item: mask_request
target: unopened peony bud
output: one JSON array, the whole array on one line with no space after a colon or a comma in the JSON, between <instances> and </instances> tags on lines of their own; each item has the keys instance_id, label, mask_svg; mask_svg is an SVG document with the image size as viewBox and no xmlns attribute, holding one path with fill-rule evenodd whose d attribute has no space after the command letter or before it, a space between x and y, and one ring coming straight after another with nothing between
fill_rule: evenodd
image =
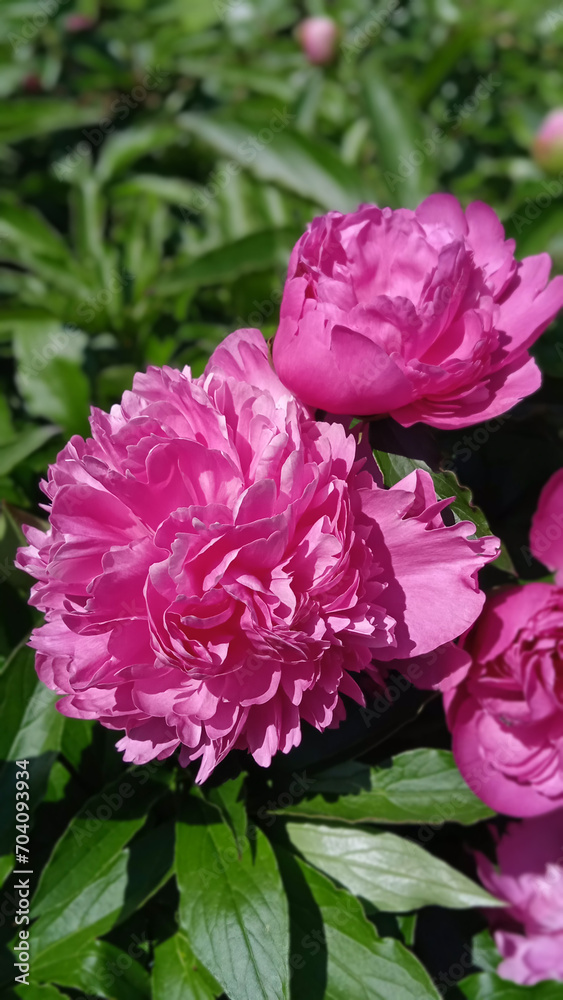
<instances>
[{"instance_id":1,"label":"unopened peony bud","mask_svg":"<svg viewBox=\"0 0 563 1000\"><path fill-rule=\"evenodd\" d=\"M304 52L309 62L316 65L328 64L334 57L338 35L338 27L335 21L328 17L309 17L300 23L297 29L297 37Z\"/></svg>"},{"instance_id":2,"label":"unopened peony bud","mask_svg":"<svg viewBox=\"0 0 563 1000\"><path fill-rule=\"evenodd\" d=\"M533 144L533 155L537 163L549 173L557 173L563 170L563 108L552 111L547 115L536 135Z\"/></svg>"},{"instance_id":3,"label":"unopened peony bud","mask_svg":"<svg viewBox=\"0 0 563 1000\"><path fill-rule=\"evenodd\" d=\"M23 81L22 86L23 90L28 93L37 93L42 91L42 86L40 78L37 74L28 74Z\"/></svg>"},{"instance_id":4,"label":"unopened peony bud","mask_svg":"<svg viewBox=\"0 0 563 1000\"><path fill-rule=\"evenodd\" d=\"M74 15L69 15L65 22L66 31L73 33L77 33L83 31L88 30L94 26L96 22L93 18L85 15L78 14Z\"/></svg>"}]
</instances>

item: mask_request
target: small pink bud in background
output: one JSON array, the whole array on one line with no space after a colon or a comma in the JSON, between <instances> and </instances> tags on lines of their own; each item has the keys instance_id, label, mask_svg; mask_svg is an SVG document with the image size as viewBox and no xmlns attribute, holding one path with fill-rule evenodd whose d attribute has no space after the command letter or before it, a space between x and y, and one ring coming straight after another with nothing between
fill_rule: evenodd
<instances>
[{"instance_id":1,"label":"small pink bud in background","mask_svg":"<svg viewBox=\"0 0 563 1000\"><path fill-rule=\"evenodd\" d=\"M339 31L336 22L328 17L321 16L304 19L298 26L296 34L302 49L310 63L317 65L321 65L329 63L334 58Z\"/></svg>"},{"instance_id":2,"label":"small pink bud in background","mask_svg":"<svg viewBox=\"0 0 563 1000\"><path fill-rule=\"evenodd\" d=\"M93 27L96 23L94 18L86 15L77 14L75 15L69 15L65 22L65 30L71 33L75 33L87 30Z\"/></svg>"},{"instance_id":3,"label":"small pink bud in background","mask_svg":"<svg viewBox=\"0 0 563 1000\"><path fill-rule=\"evenodd\" d=\"M40 78L37 74L30 74L26 76L22 83L22 87L25 92L30 93L37 93L42 91L42 86Z\"/></svg>"},{"instance_id":4,"label":"small pink bud in background","mask_svg":"<svg viewBox=\"0 0 563 1000\"><path fill-rule=\"evenodd\" d=\"M548 172L555 173L563 170L563 107L549 113L543 121L535 137L533 144L533 155L537 163Z\"/></svg>"}]
</instances>

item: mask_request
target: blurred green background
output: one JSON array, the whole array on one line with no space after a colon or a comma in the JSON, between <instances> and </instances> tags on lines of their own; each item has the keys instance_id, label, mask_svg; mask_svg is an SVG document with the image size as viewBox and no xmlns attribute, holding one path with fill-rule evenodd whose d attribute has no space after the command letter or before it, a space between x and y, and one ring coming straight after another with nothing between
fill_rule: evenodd
<instances>
[{"instance_id":1,"label":"blurred green background","mask_svg":"<svg viewBox=\"0 0 563 1000\"><path fill-rule=\"evenodd\" d=\"M108 408L147 364L191 365L198 375L214 345L235 327L258 326L269 336L275 331L288 252L314 214L332 209L353 210L361 200L411 208L432 191L449 190L465 203L478 197L493 204L522 255L549 250L559 271L563 269L563 182L542 172L530 155L532 139L546 112L563 104L563 5L450 0L291 2L287 0L119 0L70 4L61 0L20 0L2 5L0 92L0 281L1 309L0 492L4 502L0 533L0 593L4 608L0 652L5 657L33 623L25 601L29 583L11 567L22 524L41 499L36 483L70 434L86 432L90 404ZM299 44L296 27L305 16L329 14L340 28L333 61L311 66ZM538 352L552 399L560 392L563 352L557 326L543 338Z\"/></svg>"}]
</instances>

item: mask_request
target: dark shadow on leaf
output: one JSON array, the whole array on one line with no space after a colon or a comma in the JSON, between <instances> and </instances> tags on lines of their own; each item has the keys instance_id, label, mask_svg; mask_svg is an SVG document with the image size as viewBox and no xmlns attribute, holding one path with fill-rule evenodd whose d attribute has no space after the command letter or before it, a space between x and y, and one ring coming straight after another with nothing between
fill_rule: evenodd
<instances>
[{"instance_id":1,"label":"dark shadow on leaf","mask_svg":"<svg viewBox=\"0 0 563 1000\"><path fill-rule=\"evenodd\" d=\"M291 999L296 1000L305 996L309 1000L323 1000L326 992L327 982L328 956L323 922L321 912L305 879L292 854L277 845L275 849L282 880L289 904L290 928L290 955Z\"/></svg>"}]
</instances>

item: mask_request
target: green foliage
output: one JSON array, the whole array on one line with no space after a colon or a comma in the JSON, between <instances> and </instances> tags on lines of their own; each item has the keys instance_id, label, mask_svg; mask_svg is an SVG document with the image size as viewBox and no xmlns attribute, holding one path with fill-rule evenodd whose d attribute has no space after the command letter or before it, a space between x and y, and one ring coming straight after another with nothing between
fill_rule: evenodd
<instances>
[{"instance_id":1,"label":"green foliage","mask_svg":"<svg viewBox=\"0 0 563 1000\"><path fill-rule=\"evenodd\" d=\"M379 938L373 925L366 918L361 905L357 899L334 884L300 859L280 850L279 859L292 913L292 957L297 995L316 997L322 996L330 1000L345 1000L352 996L360 1000L408 1000L415 995L418 1000L437 1000L438 994L425 970L409 951L398 941Z\"/></svg>"},{"instance_id":2,"label":"green foliage","mask_svg":"<svg viewBox=\"0 0 563 1000\"><path fill-rule=\"evenodd\" d=\"M439 905L449 908L498 905L497 901L479 886L451 868L439 859L428 854L415 842L388 832L303 823L288 825L288 831L293 844L309 861L356 894L367 900L379 910L386 912L405 912L428 905Z\"/></svg>"},{"instance_id":3,"label":"green foliage","mask_svg":"<svg viewBox=\"0 0 563 1000\"><path fill-rule=\"evenodd\" d=\"M524 987L502 979L492 973L484 973L472 976L460 983L461 993L469 1000L558 1000L561 994L561 983L549 982L542 982L533 987Z\"/></svg>"},{"instance_id":4,"label":"green foliage","mask_svg":"<svg viewBox=\"0 0 563 1000\"><path fill-rule=\"evenodd\" d=\"M185 821L180 823L177 832L176 868L180 893L180 923L190 942L195 954L234 1000L286 1000L289 996L289 930L288 907L274 854L268 840L260 830L238 842L216 808L192 796L186 807Z\"/></svg>"},{"instance_id":5,"label":"green foliage","mask_svg":"<svg viewBox=\"0 0 563 1000\"><path fill-rule=\"evenodd\" d=\"M431 749L419 749L404 753L379 767L373 768L359 762L351 761L317 774L314 786L315 794L285 808L282 813L313 818L331 819L353 823L420 824L440 824L452 820L458 823L471 824L494 815L474 794L464 782L450 752Z\"/></svg>"}]
</instances>

